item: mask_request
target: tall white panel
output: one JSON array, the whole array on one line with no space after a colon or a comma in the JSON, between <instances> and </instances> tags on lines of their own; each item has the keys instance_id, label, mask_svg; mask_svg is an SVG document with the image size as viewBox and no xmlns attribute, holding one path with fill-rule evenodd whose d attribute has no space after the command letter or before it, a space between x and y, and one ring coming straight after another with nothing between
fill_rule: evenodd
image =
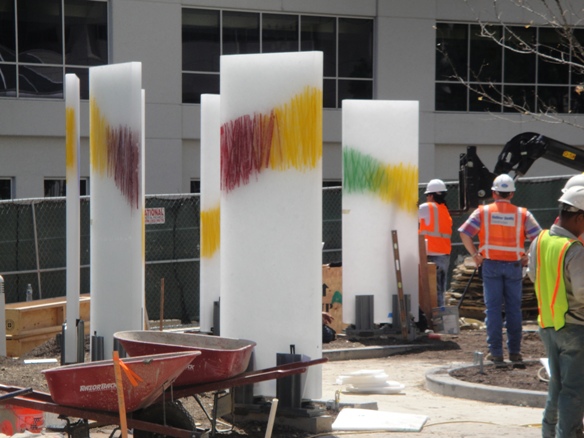
<instances>
[{"instance_id":1,"label":"tall white panel","mask_svg":"<svg viewBox=\"0 0 584 438\"><path fill-rule=\"evenodd\" d=\"M213 314L214 302L219 300L220 294L220 200L221 196L220 183L220 95L203 94L201 98L201 159L200 220L201 225L200 242L200 319L199 323L201 332L209 332L213 326Z\"/></svg>"},{"instance_id":2,"label":"tall white panel","mask_svg":"<svg viewBox=\"0 0 584 438\"><path fill-rule=\"evenodd\" d=\"M90 209L91 269L91 334L104 337L105 358L109 358L113 349L113 334L117 331L143 328L144 314L144 256L145 246L144 223L144 186L143 99L141 85L141 63L131 62L90 68L90 181L91 203Z\"/></svg>"},{"instance_id":3,"label":"tall white panel","mask_svg":"<svg viewBox=\"0 0 584 438\"><path fill-rule=\"evenodd\" d=\"M256 369L275 366L277 353L290 353L290 345L294 345L296 353L319 359L322 354L321 299L322 283L322 187L322 52L297 52L272 54L222 56L221 64L221 335L256 340ZM321 368L313 367L308 374L305 397L319 397L321 389ZM264 382L255 389L264 395L274 394L275 382Z\"/></svg>"},{"instance_id":4,"label":"tall white panel","mask_svg":"<svg viewBox=\"0 0 584 438\"><path fill-rule=\"evenodd\" d=\"M79 79L75 74L66 74L65 80L66 140L66 257L66 295L67 299L65 341L65 363L73 363L77 362L77 333L76 324L80 314L79 301L80 279L80 179L79 175L80 157L80 123L79 108L80 104Z\"/></svg>"},{"instance_id":5,"label":"tall white panel","mask_svg":"<svg viewBox=\"0 0 584 438\"><path fill-rule=\"evenodd\" d=\"M391 231L397 230L404 293L410 297L412 314L418 319L418 268L419 262L417 224L418 178L418 154L419 106L417 101L383 101L343 100L343 314L343 322L355 323L355 304L357 295L374 295L374 322L379 324L392 322L394 314L397 318L397 309L392 309L392 296L398 294Z\"/></svg>"}]
</instances>

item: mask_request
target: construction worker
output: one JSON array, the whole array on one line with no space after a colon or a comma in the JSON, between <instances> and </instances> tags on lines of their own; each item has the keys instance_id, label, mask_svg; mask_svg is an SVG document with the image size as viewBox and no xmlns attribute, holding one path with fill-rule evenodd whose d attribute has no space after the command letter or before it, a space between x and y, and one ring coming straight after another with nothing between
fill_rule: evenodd
<instances>
[{"instance_id":1,"label":"construction worker","mask_svg":"<svg viewBox=\"0 0 584 438\"><path fill-rule=\"evenodd\" d=\"M495 178L492 188L493 203L479 206L458 230L463 244L472 257L477 267L482 267L483 291L486 310L487 341L489 352L485 359L495 362L498 366L504 364L502 341L503 318L502 313L504 304L507 335L507 346L510 362L521 362L522 314L521 310L523 267L527 265L524 242L526 237L532 241L542 229L531 213L524 208L515 206L510 202L514 195L515 189L515 182L509 175L503 174ZM479 249L474 248L473 237L479 235Z\"/></svg>"},{"instance_id":2,"label":"construction worker","mask_svg":"<svg viewBox=\"0 0 584 438\"><path fill-rule=\"evenodd\" d=\"M544 344L549 363L550 376L547 399L542 422L542 437L547 438L555 437L560 438L582 436L582 420L584 413L584 247L577 237L584 233L584 186L572 186L560 198L559 222L547 230L542 231L530 246L529 253L528 275L534 282L538 305L538 314L539 332Z\"/></svg>"},{"instance_id":3,"label":"construction worker","mask_svg":"<svg viewBox=\"0 0 584 438\"><path fill-rule=\"evenodd\" d=\"M566 192L570 187L577 186L584 186L584 173L576 175L568 179L563 188L561 189L562 193L566 193ZM584 234L578 236L578 238L583 244L584 242ZM555 219L554 224L558 224L559 220L559 216Z\"/></svg>"},{"instance_id":4,"label":"construction worker","mask_svg":"<svg viewBox=\"0 0 584 438\"><path fill-rule=\"evenodd\" d=\"M452 219L449 213L445 200L447 189L445 183L439 179L433 179L428 183L425 193L427 201L419 206L419 234L424 236L427 242L427 247L428 261L435 263L436 267L437 293L437 303L440 307L444 306L444 294L447 289L447 281L450 262L452 226Z\"/></svg>"}]
</instances>

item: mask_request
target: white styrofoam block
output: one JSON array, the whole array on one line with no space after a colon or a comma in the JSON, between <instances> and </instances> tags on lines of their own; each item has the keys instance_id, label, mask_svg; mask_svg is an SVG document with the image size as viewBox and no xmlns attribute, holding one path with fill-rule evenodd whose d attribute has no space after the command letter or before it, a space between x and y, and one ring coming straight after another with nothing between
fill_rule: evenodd
<instances>
[{"instance_id":1,"label":"white styrofoam block","mask_svg":"<svg viewBox=\"0 0 584 438\"><path fill-rule=\"evenodd\" d=\"M92 297L91 312L91 332L104 337L104 350L106 358L110 358L113 350L113 334L118 331L142 329L144 319L144 169L143 94L141 86L141 63L132 62L90 68L90 99L95 103L91 111L98 110L103 119L101 127L113 130L126 129L133 134L136 148L135 169L119 168L119 172L133 178L129 192L119 180L116 184L114 169L107 167L105 171L96 165L95 156L98 147L103 155L103 145L97 142L98 129L90 119L90 180L91 204L90 208L91 270L90 286ZM124 173L134 171L133 176Z\"/></svg>"},{"instance_id":2,"label":"white styrofoam block","mask_svg":"<svg viewBox=\"0 0 584 438\"><path fill-rule=\"evenodd\" d=\"M66 310L65 351L65 363L73 363L77 361L77 328L76 323L79 318L80 260L80 189L79 185L80 175L80 107L79 78L74 74L66 74L65 79L66 132L66 179L67 183L66 204L66 299L67 303Z\"/></svg>"},{"instance_id":3,"label":"white styrofoam block","mask_svg":"<svg viewBox=\"0 0 584 438\"><path fill-rule=\"evenodd\" d=\"M314 359L322 357L322 319L321 315L322 267L322 162L320 157L312 168L265 168L251 175L249 180L230 191L222 186L221 205L221 335L256 340L255 369L275 366L277 353L290 353L290 345L295 345L295 352ZM270 115L276 107L290 115L290 101L309 88L322 92L322 52L303 52L299 53L222 56L221 61L221 126L245 116ZM322 119L322 102L318 102L318 108L314 108L314 117L293 125L295 133L317 138L318 156L322 157L322 125L316 126ZM322 386L321 366L308 368L304 397L319 398ZM257 384L255 392L264 395L275 395L276 381ZM301 144L287 145L295 149L297 154L302 154ZM276 120L275 136L281 131L277 128L287 120ZM242 162L252 157L241 157Z\"/></svg>"},{"instance_id":4,"label":"white styrofoam block","mask_svg":"<svg viewBox=\"0 0 584 438\"><path fill-rule=\"evenodd\" d=\"M410 296L412 315L418 319L418 257L417 190L419 105L417 101L377 101L343 100L343 152L354 151L358 157L359 170L349 169L350 164L344 161L343 215L343 322L354 324L356 295L374 295L374 313L373 318L375 323L389 323L393 321L392 296L398 293L395 259L392 244L392 230L397 230L400 260L400 268L404 293ZM363 171L376 166L385 179L372 179ZM351 191L346 183L348 177L359 180L357 186L363 189Z\"/></svg>"},{"instance_id":5,"label":"white styrofoam block","mask_svg":"<svg viewBox=\"0 0 584 438\"><path fill-rule=\"evenodd\" d=\"M202 94L201 99L201 173L200 206L201 213L206 212L213 216L213 212L220 211L220 200L221 196L220 183L220 95ZM214 302L220 299L220 246L211 254L201 254L200 265L200 299L199 303L200 315L199 325L202 332L209 332L213 326L213 314ZM207 230L201 221L201 250L203 246L203 233L209 232L212 239L218 237L213 235L215 230Z\"/></svg>"}]
</instances>

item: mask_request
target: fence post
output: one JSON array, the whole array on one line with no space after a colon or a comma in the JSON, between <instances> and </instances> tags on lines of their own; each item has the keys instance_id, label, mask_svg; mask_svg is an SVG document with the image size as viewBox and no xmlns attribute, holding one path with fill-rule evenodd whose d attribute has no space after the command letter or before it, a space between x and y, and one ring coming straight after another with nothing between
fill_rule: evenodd
<instances>
[{"instance_id":1,"label":"fence post","mask_svg":"<svg viewBox=\"0 0 584 438\"><path fill-rule=\"evenodd\" d=\"M36 202L32 202L32 209L33 227L35 247L35 253L36 263L37 277L38 285L39 299L42 299L41 272L40 271L39 248L37 230L36 215L36 211L35 206Z\"/></svg>"}]
</instances>

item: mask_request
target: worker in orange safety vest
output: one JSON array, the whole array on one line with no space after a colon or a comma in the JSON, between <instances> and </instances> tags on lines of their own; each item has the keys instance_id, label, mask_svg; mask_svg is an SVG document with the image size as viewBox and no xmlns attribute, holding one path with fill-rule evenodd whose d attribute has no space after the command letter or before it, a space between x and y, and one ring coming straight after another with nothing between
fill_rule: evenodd
<instances>
[{"instance_id":1,"label":"worker in orange safety vest","mask_svg":"<svg viewBox=\"0 0 584 438\"><path fill-rule=\"evenodd\" d=\"M427 201L419 206L419 234L424 236L427 243L427 247L428 261L436 263L437 297L437 306L444 306L444 294L447 289L447 281L450 263L452 224L452 220L445 199L447 190L445 183L441 180L437 179L433 179L428 184L424 193Z\"/></svg>"},{"instance_id":2,"label":"worker in orange safety vest","mask_svg":"<svg viewBox=\"0 0 584 438\"><path fill-rule=\"evenodd\" d=\"M507 348L511 362L519 362L523 359L520 352L522 333L522 311L521 306L522 298L523 266L527 266L527 256L525 250L525 239L533 240L542 231L537 221L527 209L515 206L511 202L515 192L515 182L509 175L501 174L494 179L492 189L493 203L479 206L458 230L463 244L473 258L475 265L482 268L483 292L486 312L487 341L489 353L485 359L504 365L503 350L503 305L505 312L505 323L507 334ZM473 238L478 234L480 249L476 250Z\"/></svg>"}]
</instances>

